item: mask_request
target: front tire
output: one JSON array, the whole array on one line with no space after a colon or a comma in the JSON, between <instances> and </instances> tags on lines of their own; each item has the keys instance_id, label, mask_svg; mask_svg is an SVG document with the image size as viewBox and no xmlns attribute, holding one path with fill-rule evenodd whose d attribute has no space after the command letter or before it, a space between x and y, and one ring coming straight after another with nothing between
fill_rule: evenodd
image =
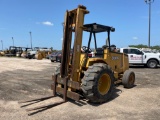
<instances>
[{"instance_id":1,"label":"front tire","mask_svg":"<svg viewBox=\"0 0 160 120\"><path fill-rule=\"evenodd\" d=\"M82 81L82 87L81 87L85 97L90 101L96 103L100 103L105 102L111 98L113 92L114 84L114 78L115 80L113 73L108 65L107 65L103 63L96 63L91 66L89 66L89 67L85 73L83 78Z\"/></svg>"},{"instance_id":2,"label":"front tire","mask_svg":"<svg viewBox=\"0 0 160 120\"><path fill-rule=\"evenodd\" d=\"M54 62L54 60L51 60L51 62Z\"/></svg>"}]
</instances>

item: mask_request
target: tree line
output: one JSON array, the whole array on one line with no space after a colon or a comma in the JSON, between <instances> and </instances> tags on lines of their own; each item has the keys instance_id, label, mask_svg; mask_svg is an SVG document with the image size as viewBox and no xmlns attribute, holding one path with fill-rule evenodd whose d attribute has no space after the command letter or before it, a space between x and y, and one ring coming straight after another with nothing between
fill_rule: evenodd
<instances>
[{"instance_id":1,"label":"tree line","mask_svg":"<svg viewBox=\"0 0 160 120\"><path fill-rule=\"evenodd\" d=\"M148 48L148 46L146 45L140 44L138 45L129 45L129 47L144 48ZM160 50L160 45L156 45L154 46L150 46L151 50L152 49Z\"/></svg>"}]
</instances>

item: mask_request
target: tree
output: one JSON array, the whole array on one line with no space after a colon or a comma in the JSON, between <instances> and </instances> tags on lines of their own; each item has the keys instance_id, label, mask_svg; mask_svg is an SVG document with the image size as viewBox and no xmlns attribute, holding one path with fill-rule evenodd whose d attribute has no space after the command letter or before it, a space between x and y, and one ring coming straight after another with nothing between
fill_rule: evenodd
<instances>
[{"instance_id":1,"label":"tree","mask_svg":"<svg viewBox=\"0 0 160 120\"><path fill-rule=\"evenodd\" d=\"M129 45L129 47L133 47L140 48L148 48L148 46L146 45L141 44L137 45Z\"/></svg>"},{"instance_id":2,"label":"tree","mask_svg":"<svg viewBox=\"0 0 160 120\"><path fill-rule=\"evenodd\" d=\"M129 45L129 47L144 48L148 48L148 46L146 45L140 44L138 45ZM160 46L158 45L154 45L156 46L150 46L151 50L152 49L160 50Z\"/></svg>"}]
</instances>

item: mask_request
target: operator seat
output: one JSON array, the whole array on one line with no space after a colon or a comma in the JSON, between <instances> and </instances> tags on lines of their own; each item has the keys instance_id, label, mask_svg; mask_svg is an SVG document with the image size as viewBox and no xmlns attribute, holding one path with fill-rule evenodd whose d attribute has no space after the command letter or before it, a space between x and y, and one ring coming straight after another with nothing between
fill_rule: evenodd
<instances>
[{"instance_id":1,"label":"operator seat","mask_svg":"<svg viewBox=\"0 0 160 120\"><path fill-rule=\"evenodd\" d=\"M95 53L95 57L98 57L103 58L104 54L104 49L102 48L97 48Z\"/></svg>"}]
</instances>

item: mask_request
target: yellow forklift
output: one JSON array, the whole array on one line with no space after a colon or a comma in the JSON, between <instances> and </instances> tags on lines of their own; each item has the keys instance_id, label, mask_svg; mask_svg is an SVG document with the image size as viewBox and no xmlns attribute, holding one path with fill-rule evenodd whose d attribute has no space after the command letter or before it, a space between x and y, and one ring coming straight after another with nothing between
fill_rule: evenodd
<instances>
[{"instance_id":1,"label":"yellow forklift","mask_svg":"<svg viewBox=\"0 0 160 120\"><path fill-rule=\"evenodd\" d=\"M135 78L135 74L133 71L129 70L128 57L126 54L113 51L113 47L110 44L110 33L115 31L115 28L108 26L95 23L89 24L84 24L84 18L85 14L89 13L85 6L78 6L78 8L70 11L66 11L63 34L62 57L60 66L57 66L55 71L52 76L53 84L50 86L53 91L53 96L46 97L38 99L25 101L21 101L21 103L47 99L55 96L59 94L63 96L63 100L56 103L43 106L35 107L36 108L27 109L28 111L33 110L49 107L61 104L67 101L67 98L74 99L72 100L78 101L82 98L85 98L92 102L97 103L101 103L105 102L110 99L113 94L115 84L122 83L125 88L131 88L134 86ZM97 44L96 35L103 32L105 32L107 36L107 44L100 48L97 48ZM94 38L95 48L95 56L90 58L87 54L91 52L90 46L92 38ZM83 32L89 32L89 38L87 46L82 46L82 40ZM72 42L73 39L73 52L72 57L70 54ZM81 49L83 49L84 53ZM74 38L73 36L74 33Z\"/></svg>"}]
</instances>

